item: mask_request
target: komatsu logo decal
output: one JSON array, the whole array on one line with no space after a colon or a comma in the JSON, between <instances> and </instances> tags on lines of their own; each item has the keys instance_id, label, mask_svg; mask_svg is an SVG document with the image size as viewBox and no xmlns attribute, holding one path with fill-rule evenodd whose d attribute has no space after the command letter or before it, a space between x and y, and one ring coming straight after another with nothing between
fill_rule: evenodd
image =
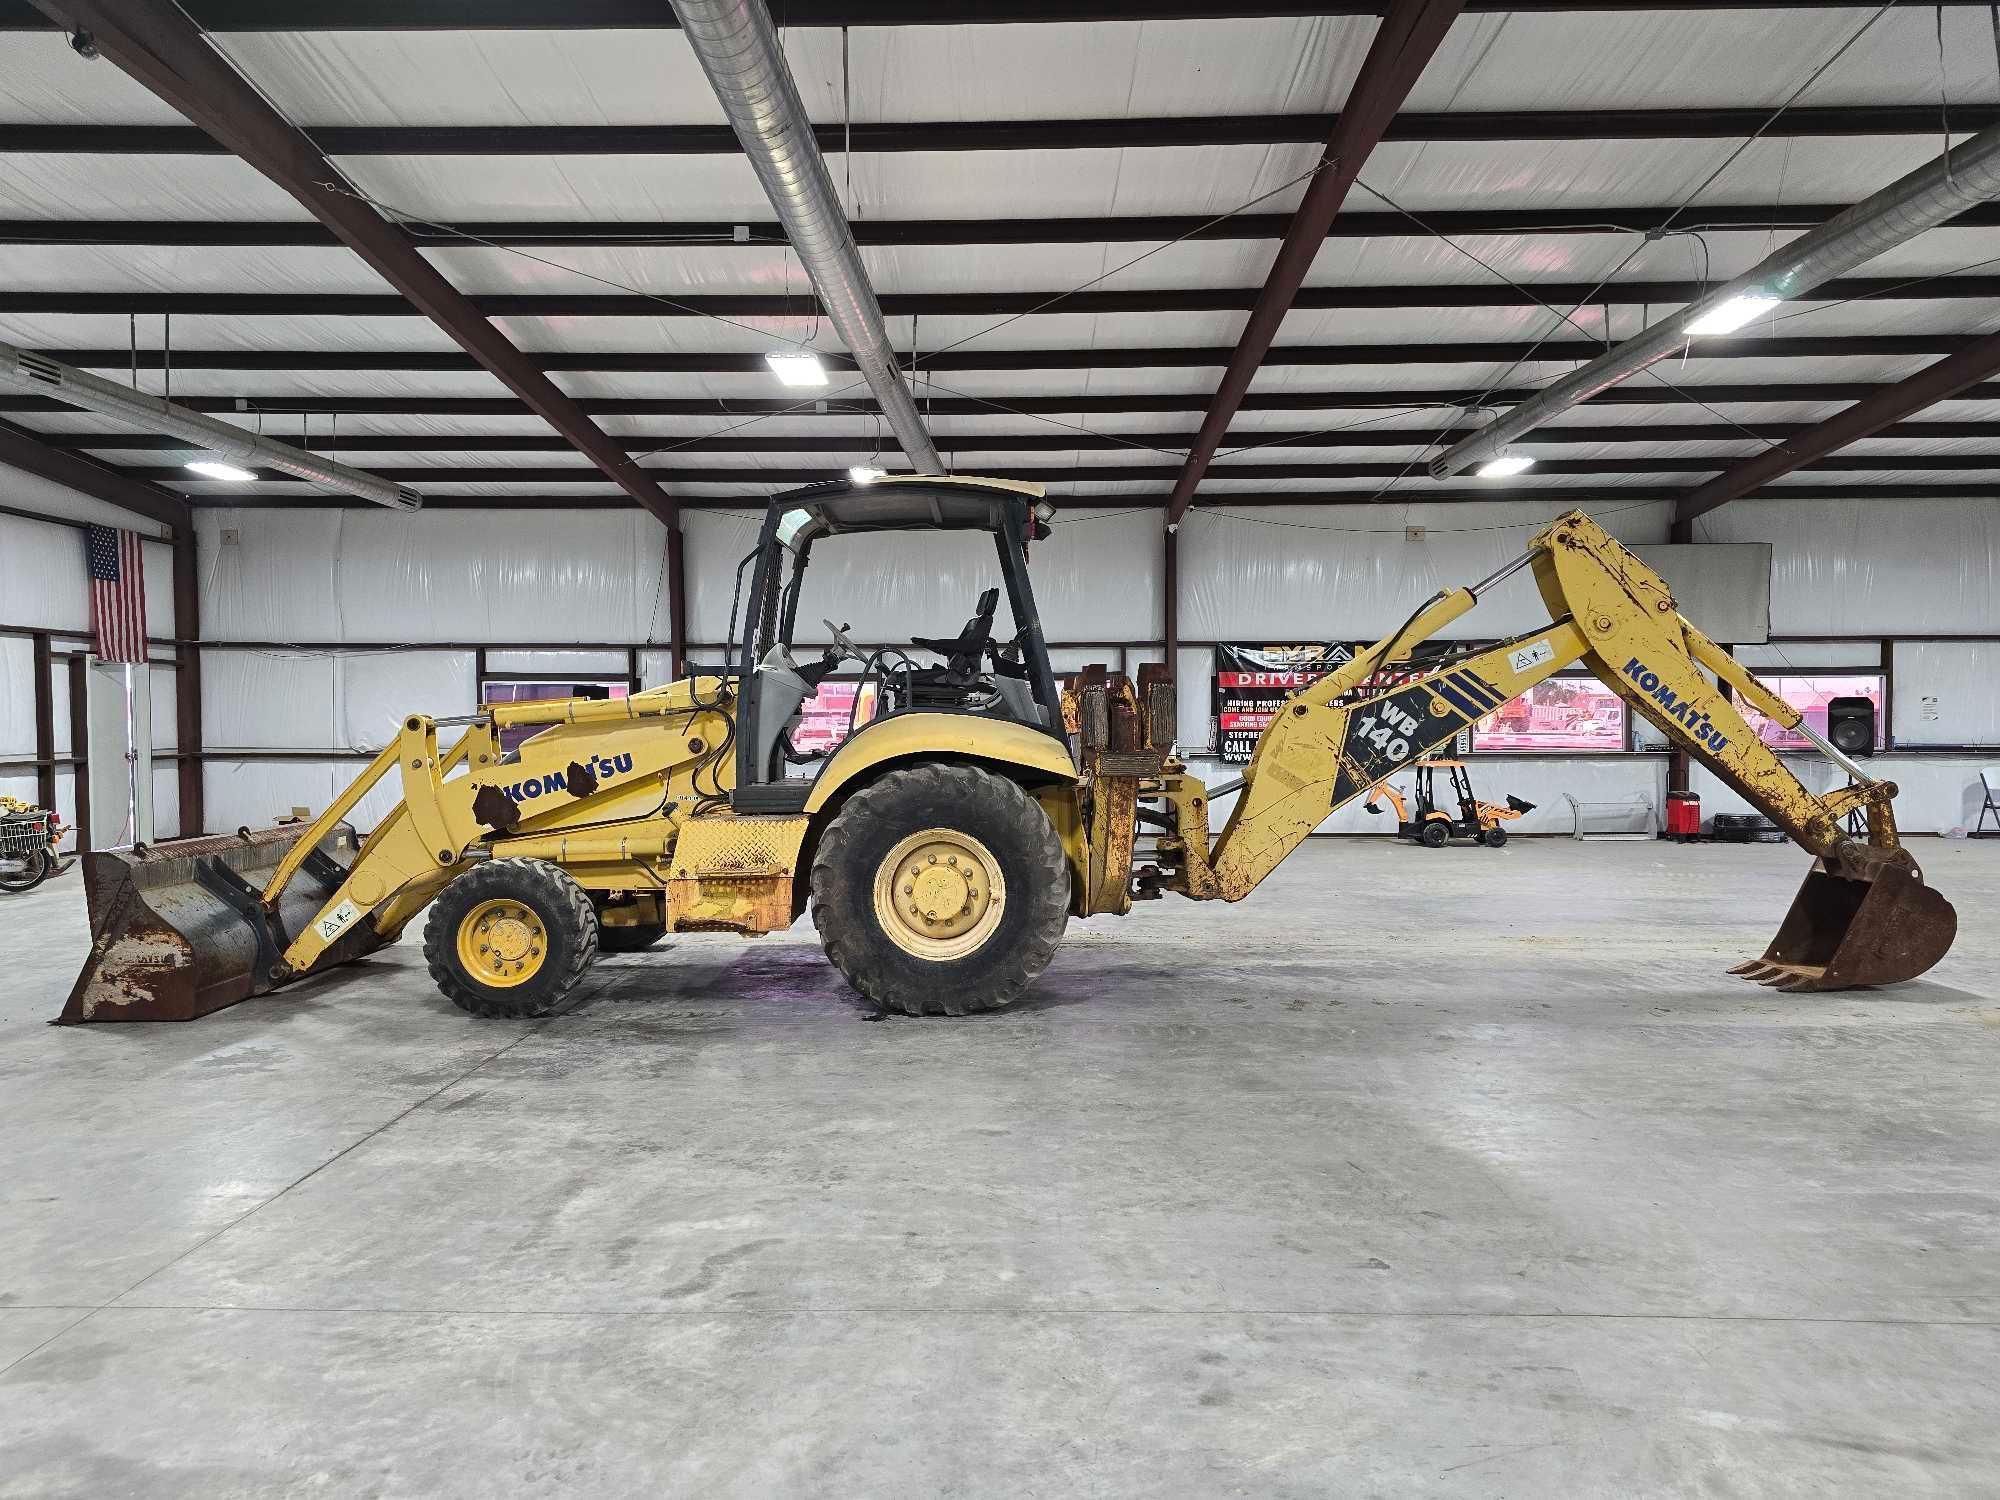
<instances>
[{"instance_id":1,"label":"komatsu logo decal","mask_svg":"<svg viewBox=\"0 0 2000 1500\"><path fill-rule=\"evenodd\" d=\"M1665 684L1659 675L1635 657L1629 660L1622 670L1624 674L1657 704L1666 716L1684 727L1702 744L1717 754L1726 749L1730 740L1712 725L1706 712L1693 701L1680 698L1673 689Z\"/></svg>"},{"instance_id":2,"label":"komatsu logo decal","mask_svg":"<svg viewBox=\"0 0 2000 1500\"><path fill-rule=\"evenodd\" d=\"M516 803L536 798L551 792L567 791L567 772L560 769L501 788ZM634 758L629 752L612 757L599 756L585 764L598 779L600 787L614 775L628 773L633 769Z\"/></svg>"}]
</instances>

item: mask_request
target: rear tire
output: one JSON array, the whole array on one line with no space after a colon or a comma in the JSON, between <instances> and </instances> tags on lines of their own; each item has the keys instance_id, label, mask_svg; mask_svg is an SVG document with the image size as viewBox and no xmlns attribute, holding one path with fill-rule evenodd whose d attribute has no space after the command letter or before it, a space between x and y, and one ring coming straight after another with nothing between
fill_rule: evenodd
<instances>
[{"instance_id":1,"label":"rear tire","mask_svg":"<svg viewBox=\"0 0 2000 1500\"><path fill-rule=\"evenodd\" d=\"M1427 821L1419 832L1419 840L1426 848L1439 849L1444 848L1449 840L1449 830L1443 821Z\"/></svg>"},{"instance_id":2,"label":"rear tire","mask_svg":"<svg viewBox=\"0 0 2000 1500\"><path fill-rule=\"evenodd\" d=\"M599 951L599 926L587 893L562 868L542 860L517 858L486 861L450 883L432 904L425 931L424 954L438 988L457 1006L481 1018L527 1019L559 1012Z\"/></svg>"},{"instance_id":3,"label":"rear tire","mask_svg":"<svg viewBox=\"0 0 2000 1500\"><path fill-rule=\"evenodd\" d=\"M1508 840L1508 834L1504 828L1496 826L1484 830L1482 837L1483 842L1489 847L1497 849L1504 846Z\"/></svg>"},{"instance_id":4,"label":"rear tire","mask_svg":"<svg viewBox=\"0 0 2000 1500\"><path fill-rule=\"evenodd\" d=\"M995 1010L1014 1000L1050 963L1067 925L1071 876L1059 836L1044 811L1013 782L973 766L927 765L888 773L850 799L822 837L810 872L815 924L830 960L860 994L889 1010L908 1015L959 1015Z\"/></svg>"}]
</instances>

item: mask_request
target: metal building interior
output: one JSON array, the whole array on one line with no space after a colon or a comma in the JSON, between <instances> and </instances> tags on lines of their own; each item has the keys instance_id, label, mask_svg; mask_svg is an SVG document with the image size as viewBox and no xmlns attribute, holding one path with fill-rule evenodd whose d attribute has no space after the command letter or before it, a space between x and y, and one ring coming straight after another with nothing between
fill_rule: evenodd
<instances>
[{"instance_id":1,"label":"metal building interior","mask_svg":"<svg viewBox=\"0 0 2000 1500\"><path fill-rule=\"evenodd\" d=\"M1992 1494L2000 1490L1999 858L2000 8L1772 0L769 0L0 0L0 797L0 1496Z\"/></svg>"}]
</instances>

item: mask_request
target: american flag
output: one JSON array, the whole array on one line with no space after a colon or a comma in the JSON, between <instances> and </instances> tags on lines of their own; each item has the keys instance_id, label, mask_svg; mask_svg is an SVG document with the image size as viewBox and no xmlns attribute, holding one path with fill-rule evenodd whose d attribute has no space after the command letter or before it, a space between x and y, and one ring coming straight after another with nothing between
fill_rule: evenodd
<instances>
[{"instance_id":1,"label":"american flag","mask_svg":"<svg viewBox=\"0 0 2000 1500\"><path fill-rule=\"evenodd\" d=\"M86 556L90 587L91 617L95 655L103 661L146 662L147 658L147 634L141 537L134 532L93 525L86 527Z\"/></svg>"}]
</instances>

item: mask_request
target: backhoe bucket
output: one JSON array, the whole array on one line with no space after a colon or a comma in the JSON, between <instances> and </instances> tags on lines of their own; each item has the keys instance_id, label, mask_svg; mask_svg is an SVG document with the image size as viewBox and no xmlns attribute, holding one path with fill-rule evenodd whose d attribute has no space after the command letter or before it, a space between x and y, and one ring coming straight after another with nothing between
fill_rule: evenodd
<instances>
[{"instance_id":1,"label":"backhoe bucket","mask_svg":"<svg viewBox=\"0 0 2000 1500\"><path fill-rule=\"evenodd\" d=\"M1773 942L1761 958L1733 968L1730 972L1783 991L1828 991L1889 984L1912 979L1934 966L1952 946L1958 924L1954 907L1924 882L1915 862L1899 850L1892 858L1847 861L1839 874L1819 860L1807 876Z\"/></svg>"},{"instance_id":2,"label":"backhoe bucket","mask_svg":"<svg viewBox=\"0 0 2000 1500\"><path fill-rule=\"evenodd\" d=\"M278 988L282 951L341 884L357 848L355 831L345 823L335 825L288 884L273 911L262 907L259 892L308 825L285 825L232 835L206 836L84 855L84 877L94 942L57 1024L115 1021L189 1020ZM326 963L349 962L381 945L371 923L361 921L327 954Z\"/></svg>"}]
</instances>

